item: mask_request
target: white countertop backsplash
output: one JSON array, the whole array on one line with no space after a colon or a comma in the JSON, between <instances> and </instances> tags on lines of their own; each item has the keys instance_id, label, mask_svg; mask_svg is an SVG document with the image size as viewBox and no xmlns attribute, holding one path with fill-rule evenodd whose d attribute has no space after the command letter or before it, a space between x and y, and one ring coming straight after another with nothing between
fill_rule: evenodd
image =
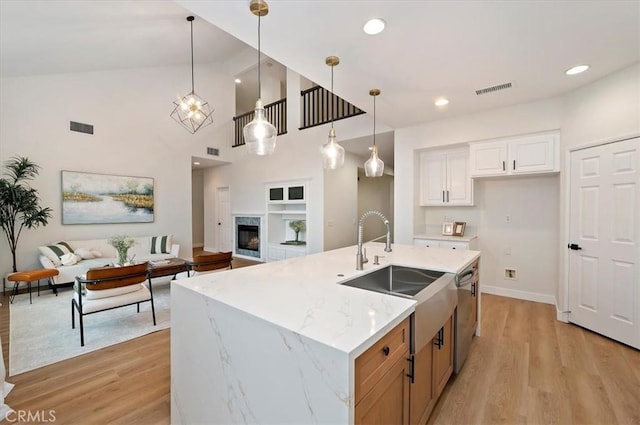
<instances>
[{"instance_id":1,"label":"white countertop backsplash","mask_svg":"<svg viewBox=\"0 0 640 425\"><path fill-rule=\"evenodd\" d=\"M364 351L385 333L410 315L414 310L415 301L342 285L340 283L392 264L455 273L463 269L481 254L477 251L471 251L416 247L408 245L393 245L393 251L389 253L384 252L384 243L365 243L369 261L361 272L356 270L356 247L353 246L311 255L178 280L174 283L246 313L346 353L353 358ZM380 255L380 265L372 265L374 255Z\"/></svg>"}]
</instances>

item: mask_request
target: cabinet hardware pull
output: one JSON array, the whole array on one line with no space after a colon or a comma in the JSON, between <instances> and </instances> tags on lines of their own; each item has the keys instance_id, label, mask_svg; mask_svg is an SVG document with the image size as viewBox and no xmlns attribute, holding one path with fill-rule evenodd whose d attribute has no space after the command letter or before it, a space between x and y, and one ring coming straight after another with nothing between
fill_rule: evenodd
<instances>
[{"instance_id":1,"label":"cabinet hardware pull","mask_svg":"<svg viewBox=\"0 0 640 425\"><path fill-rule=\"evenodd\" d=\"M445 201L445 192L443 189L442 194L442 200L444 204Z\"/></svg>"},{"instance_id":2,"label":"cabinet hardware pull","mask_svg":"<svg viewBox=\"0 0 640 425\"><path fill-rule=\"evenodd\" d=\"M516 168L516 162L517 161L513 160L513 170L517 169Z\"/></svg>"},{"instance_id":3,"label":"cabinet hardware pull","mask_svg":"<svg viewBox=\"0 0 640 425\"><path fill-rule=\"evenodd\" d=\"M447 202L450 202L449 190L446 191L447 195Z\"/></svg>"},{"instance_id":4,"label":"cabinet hardware pull","mask_svg":"<svg viewBox=\"0 0 640 425\"><path fill-rule=\"evenodd\" d=\"M502 165L503 171L506 171L506 166L505 161L502 161Z\"/></svg>"},{"instance_id":5,"label":"cabinet hardware pull","mask_svg":"<svg viewBox=\"0 0 640 425\"><path fill-rule=\"evenodd\" d=\"M407 360L410 364L410 372L405 375L411 379L410 382L413 384L415 381L415 359L413 355L411 357L407 358Z\"/></svg>"},{"instance_id":6,"label":"cabinet hardware pull","mask_svg":"<svg viewBox=\"0 0 640 425\"><path fill-rule=\"evenodd\" d=\"M388 356L390 352L390 348L388 346L384 346L382 350L384 355L384 356Z\"/></svg>"},{"instance_id":7,"label":"cabinet hardware pull","mask_svg":"<svg viewBox=\"0 0 640 425\"><path fill-rule=\"evenodd\" d=\"M476 285L474 281L471 285L471 294L472 296L476 296Z\"/></svg>"}]
</instances>

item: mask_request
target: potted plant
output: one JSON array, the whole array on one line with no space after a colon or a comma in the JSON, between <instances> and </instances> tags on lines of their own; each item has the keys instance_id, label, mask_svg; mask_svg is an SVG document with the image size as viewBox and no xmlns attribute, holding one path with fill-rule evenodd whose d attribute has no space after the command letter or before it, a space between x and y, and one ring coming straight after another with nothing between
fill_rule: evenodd
<instances>
[{"instance_id":1,"label":"potted plant","mask_svg":"<svg viewBox=\"0 0 640 425\"><path fill-rule=\"evenodd\" d=\"M47 224L52 212L51 208L39 206L40 202L37 190L30 187L28 182L38 175L40 167L25 157L16 156L5 162L6 171L3 175L7 176L0 178L0 225L6 235L12 255L13 263L12 262L13 272L17 272L16 253L18 242L23 228L32 229Z\"/></svg>"},{"instance_id":2,"label":"potted plant","mask_svg":"<svg viewBox=\"0 0 640 425\"><path fill-rule=\"evenodd\" d=\"M294 220L296 221L292 221L289 223L289 227L295 232L295 243L299 243L299 234L300 232L305 230L306 228L305 221L301 220Z\"/></svg>"},{"instance_id":3,"label":"potted plant","mask_svg":"<svg viewBox=\"0 0 640 425\"><path fill-rule=\"evenodd\" d=\"M135 244L135 239L125 236L118 235L110 238L107 242L115 248L118 254L118 264L122 266L126 265L131 262L132 262L133 258L129 259L127 257L128 253L128 249Z\"/></svg>"}]
</instances>

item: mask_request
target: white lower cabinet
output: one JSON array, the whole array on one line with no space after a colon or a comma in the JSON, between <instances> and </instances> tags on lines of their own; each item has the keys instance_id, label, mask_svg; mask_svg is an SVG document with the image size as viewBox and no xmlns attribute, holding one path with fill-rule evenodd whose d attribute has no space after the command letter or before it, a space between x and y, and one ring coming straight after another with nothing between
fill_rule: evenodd
<instances>
[{"instance_id":1,"label":"white lower cabinet","mask_svg":"<svg viewBox=\"0 0 640 425\"><path fill-rule=\"evenodd\" d=\"M474 238L464 241L458 241L454 240L418 238L414 238L414 246L429 247L436 248L453 249L464 250L475 249L476 243Z\"/></svg>"},{"instance_id":2,"label":"white lower cabinet","mask_svg":"<svg viewBox=\"0 0 640 425\"><path fill-rule=\"evenodd\" d=\"M290 246L278 244L269 244L267 248L268 251L267 258L268 261L276 261L285 259L290 258L298 257L306 255L306 246L302 247Z\"/></svg>"}]
</instances>

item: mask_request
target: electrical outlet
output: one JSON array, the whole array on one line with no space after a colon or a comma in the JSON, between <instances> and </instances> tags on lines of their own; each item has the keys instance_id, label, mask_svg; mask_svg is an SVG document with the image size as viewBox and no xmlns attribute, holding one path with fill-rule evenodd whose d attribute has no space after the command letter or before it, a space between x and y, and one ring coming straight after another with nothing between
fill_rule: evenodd
<instances>
[{"instance_id":1,"label":"electrical outlet","mask_svg":"<svg viewBox=\"0 0 640 425\"><path fill-rule=\"evenodd\" d=\"M505 217L505 223L511 223L512 219L511 221L511 216L510 214L506 214Z\"/></svg>"},{"instance_id":2,"label":"electrical outlet","mask_svg":"<svg viewBox=\"0 0 640 425\"><path fill-rule=\"evenodd\" d=\"M516 269L505 269L504 271L504 275L505 279L513 280L517 280L517 273Z\"/></svg>"}]
</instances>

